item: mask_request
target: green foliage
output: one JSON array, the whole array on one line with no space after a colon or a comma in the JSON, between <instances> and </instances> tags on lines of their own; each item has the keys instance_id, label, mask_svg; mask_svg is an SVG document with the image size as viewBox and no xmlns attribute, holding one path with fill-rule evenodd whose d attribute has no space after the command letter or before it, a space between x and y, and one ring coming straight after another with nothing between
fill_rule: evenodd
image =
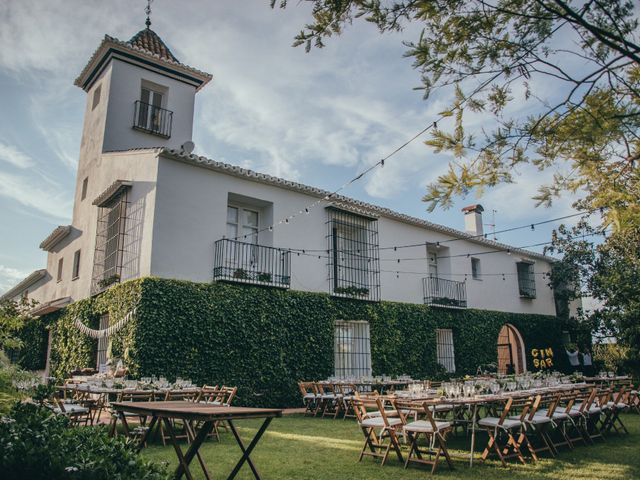
<instances>
[{"instance_id":1,"label":"green foliage","mask_svg":"<svg viewBox=\"0 0 640 480\"><path fill-rule=\"evenodd\" d=\"M91 328L98 328L98 317L92 309L93 302L90 298L73 303L63 310L48 315L46 321L50 322L50 327L52 331L51 358L51 373L53 377L63 378L69 375L69 373L80 368L91 366L95 366L97 342L81 333L77 328L74 322L76 317L82 318L84 323Z\"/></svg>"},{"instance_id":2,"label":"green foliage","mask_svg":"<svg viewBox=\"0 0 640 480\"><path fill-rule=\"evenodd\" d=\"M36 317L26 319L17 331L17 338L19 338L21 345L16 351L16 363L26 370L41 370L45 369L48 337L48 330L45 322L42 318Z\"/></svg>"},{"instance_id":3,"label":"green foliage","mask_svg":"<svg viewBox=\"0 0 640 480\"><path fill-rule=\"evenodd\" d=\"M554 234L554 244L547 250L563 255L562 260L554 265L550 280L551 285L568 300L585 296L591 296L600 302L600 306L589 312L583 312L582 322L605 336L614 336L622 346L628 348L624 369L638 375L640 371L640 229L629 229L615 233L607 238L601 245L595 245L584 237L589 238L595 231L582 223L572 229L561 227Z\"/></svg>"},{"instance_id":4,"label":"green foliage","mask_svg":"<svg viewBox=\"0 0 640 480\"><path fill-rule=\"evenodd\" d=\"M507 322L520 330L527 348L528 366L532 365L531 348L551 348L561 353L561 323L554 317L471 310L432 308L422 305L386 302L375 303L345 298L333 298L325 294L289 291L264 287L223 283L207 284L144 277L118 285L98 297L71 305L55 322L55 358L53 369L58 375L77 368L95 365L95 343L78 332L72 321L73 314L84 314L84 323L108 311L113 324L136 306L136 316L111 338L111 354L123 359L133 376L159 375L188 378L199 384L226 384L239 386L238 404L257 406L290 406L299 404L298 380L324 379L333 374L335 320L366 320L370 322L373 374L409 374L416 377L434 378L442 372L436 361L436 328L451 328L454 334L457 374L475 374L478 365L497 362L496 342L499 330ZM565 358L556 358L556 368L565 368Z\"/></svg>"},{"instance_id":5,"label":"green foliage","mask_svg":"<svg viewBox=\"0 0 640 480\"><path fill-rule=\"evenodd\" d=\"M615 343L610 343L606 344L595 344L593 347L593 360L595 365L600 366L606 371L623 373L626 369L626 365L628 361L629 348L628 348Z\"/></svg>"},{"instance_id":6,"label":"green foliage","mask_svg":"<svg viewBox=\"0 0 640 480\"><path fill-rule=\"evenodd\" d=\"M354 21L361 19L374 24L381 33L407 30L419 33L419 38L405 42L407 52L420 76L425 99L434 91L450 93L453 98L451 106L440 115L441 127L435 123L427 144L437 152L448 152L457 157L446 172L428 187L424 199L432 211L436 206L451 207L454 198L513 180L514 167L527 163L541 170L552 167L555 173L550 184L540 186L536 201L547 206L559 195L579 191L585 195L575 206L586 210L604 209L607 222L619 230L640 226L640 205L637 200L640 189L640 56L636 36L638 29L638 2L623 0L576 2L561 0L450 0L430 1L310 0L312 19L295 38L294 46L323 47L326 38L339 34ZM468 111L472 111L475 125L468 125L462 119ZM288 0L272 0L271 5L286 6ZM482 126L478 127L478 113L484 114Z\"/></svg>"},{"instance_id":7,"label":"green foliage","mask_svg":"<svg viewBox=\"0 0 640 480\"><path fill-rule=\"evenodd\" d=\"M44 479L84 479L88 480L137 479L167 479L168 475L164 468L138 456L134 442L121 437L109 438L106 427L69 428L66 417L56 415L47 408L25 403L15 405L9 415L0 421L0 444L4 446L0 452L0 470L3 474L3 478Z\"/></svg>"},{"instance_id":8,"label":"green foliage","mask_svg":"<svg viewBox=\"0 0 640 480\"><path fill-rule=\"evenodd\" d=\"M16 365L10 362L4 353L0 351L0 414L8 411L14 403L24 397L24 393L19 391L15 386L15 382L26 380L33 380L33 375L21 369Z\"/></svg>"}]
</instances>

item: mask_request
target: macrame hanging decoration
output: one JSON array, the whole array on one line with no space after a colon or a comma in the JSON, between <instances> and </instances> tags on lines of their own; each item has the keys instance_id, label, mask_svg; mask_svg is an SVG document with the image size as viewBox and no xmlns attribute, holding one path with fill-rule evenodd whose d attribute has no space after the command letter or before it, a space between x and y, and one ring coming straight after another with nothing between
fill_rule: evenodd
<instances>
[{"instance_id":1,"label":"macrame hanging decoration","mask_svg":"<svg viewBox=\"0 0 640 480\"><path fill-rule=\"evenodd\" d=\"M98 330L92 329L88 327L84 324L80 318L76 317L75 322L76 327L84 334L93 338L99 339L100 338L106 338L114 334L118 331L134 316L136 312L136 308L135 308L129 312L121 319L113 325L105 329Z\"/></svg>"}]
</instances>

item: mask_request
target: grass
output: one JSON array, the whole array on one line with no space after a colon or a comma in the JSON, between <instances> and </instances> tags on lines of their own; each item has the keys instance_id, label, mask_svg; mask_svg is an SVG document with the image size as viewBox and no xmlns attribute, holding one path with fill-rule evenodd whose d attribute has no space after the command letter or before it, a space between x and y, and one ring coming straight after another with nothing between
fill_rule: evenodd
<instances>
[{"instance_id":1,"label":"grass","mask_svg":"<svg viewBox=\"0 0 640 480\"><path fill-rule=\"evenodd\" d=\"M429 470L420 466L410 466L407 470L392 456L382 468L377 460L365 457L361 462L356 461L363 443L363 436L354 421L332 420L290 415L273 421L251 456L263 479L388 479L401 480L424 479L430 477ZM468 461L454 459L455 471L449 471L445 462L441 462L435 477L451 479L498 479L521 480L538 479L625 480L640 477L640 415L623 415L623 419L631 434L627 436L609 436L605 442L596 440L596 446L579 446L573 451L561 450L559 458L553 459L546 457L536 464L524 465L513 463L503 469L498 462L492 461L469 468ZM229 432L222 431L221 442L207 441L200 450L213 478L226 478L242 453ZM171 471L177 467L177 459L172 446L152 445L142 451L143 456L158 462L168 462ZM246 445L262 422L248 420L235 422ZM452 453L464 453L467 441L462 437L449 440L449 448ZM254 478L246 463L236 478L245 479ZM191 463L192 473L198 478L203 478L197 459ZM485 439L479 436L477 451L484 447Z\"/></svg>"}]
</instances>

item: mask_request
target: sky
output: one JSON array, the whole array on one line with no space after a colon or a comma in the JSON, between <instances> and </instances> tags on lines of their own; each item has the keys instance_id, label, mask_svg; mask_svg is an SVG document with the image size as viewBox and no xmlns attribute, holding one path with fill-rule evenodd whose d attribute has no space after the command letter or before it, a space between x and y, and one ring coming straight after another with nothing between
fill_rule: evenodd
<instances>
[{"instance_id":1,"label":"sky","mask_svg":"<svg viewBox=\"0 0 640 480\"><path fill-rule=\"evenodd\" d=\"M310 18L309 4L292 2L286 10L269 8L269 0L154 0L151 25L181 62L211 73L215 79L197 95L194 128L195 154L333 191L431 124L452 100L452 92L442 90L425 102L419 89L420 79L401 41L418 38L415 25L399 33L380 35L374 26L359 20L338 37L327 40L325 49L314 49L309 53L291 46L295 35ZM70 224L86 93L72 84L106 33L125 41L144 27L146 0L24 0L0 2L0 233L0 292L8 290L31 272L46 266L46 253L37 247L57 225ZM534 195L538 186L551 178L553 170L542 172L524 166L517 171L516 183L494 187L478 198L474 195L456 201L452 208L429 213L421 200L427 185L445 171L451 156L435 153L423 144L428 134L414 141L375 170L345 190L342 194L457 229L464 229L462 206L480 202L485 208L485 223L492 223L493 209L498 230L571 214L574 198L560 198L551 208L535 207ZM498 239L515 247L549 241L554 224L498 235ZM508 114L529 114L531 106L519 103L517 97ZM486 125L489 119L481 113L468 118L470 128Z\"/></svg>"}]
</instances>

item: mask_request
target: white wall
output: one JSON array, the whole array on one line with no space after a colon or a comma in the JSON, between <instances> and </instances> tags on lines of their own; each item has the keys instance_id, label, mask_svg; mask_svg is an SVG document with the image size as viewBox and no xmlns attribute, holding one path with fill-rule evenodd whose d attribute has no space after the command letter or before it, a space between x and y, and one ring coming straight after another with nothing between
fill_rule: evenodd
<instances>
[{"instance_id":1,"label":"white wall","mask_svg":"<svg viewBox=\"0 0 640 480\"><path fill-rule=\"evenodd\" d=\"M106 127L103 151L125 150L126 149L165 146L171 148L179 148L184 142L192 139L192 133L195 93L195 87L191 86L179 81L115 59L111 63L110 86L108 100L109 106L106 119ZM134 109L134 102L140 99L142 79L169 88L163 107L173 112L171 137L168 139L138 131L133 129Z\"/></svg>"},{"instance_id":2,"label":"white wall","mask_svg":"<svg viewBox=\"0 0 640 480\"><path fill-rule=\"evenodd\" d=\"M211 281L214 261L214 242L226 235L226 209L229 192L259 199L273 204L273 219L277 220L297 212L315 201L316 197L206 169L161 157L159 162L151 273L156 276L206 282ZM541 275L535 275L537 295L536 299L520 299L516 273L516 262L522 259L535 262L534 272L549 271L549 264L539 259L527 258L505 252L480 255L482 273L506 273L505 277L485 275L482 280L472 280L470 258L465 254L496 250L494 248L465 240L442 244L439 255L466 255L460 258L442 259L439 268L439 277L460 281L466 280L469 307L474 308L526 313L556 314L552 292ZM381 251L381 299L386 300L416 303L423 303L422 278L427 276L426 246L407 249ZM288 224L276 227L273 232L262 232L258 243L275 247L311 250L327 250L326 229L327 213L323 206L297 217ZM318 253L321 257L292 254L291 269L291 288L295 290L326 292L330 291L326 253ZM452 237L386 217L378 219L379 246L445 241ZM396 274L397 270L404 271L425 272L424 275ZM397 258L421 257L421 260L402 260L398 265ZM269 226L263 222L261 228Z\"/></svg>"},{"instance_id":3,"label":"white wall","mask_svg":"<svg viewBox=\"0 0 640 480\"><path fill-rule=\"evenodd\" d=\"M57 244L47 256L47 281L41 281L29 290L29 296L42 303L48 301L68 296L75 300L90 296L91 279L93 270L98 213L99 207L92 205L93 200L110 186L116 180L133 180L134 184L128 195L128 222L127 229L138 226L129 238L137 243L128 245L137 256L135 260L136 270L134 277L150 275L150 265L155 194L155 182L157 171L157 157L154 151L140 151L124 153L111 153L102 155L91 171L89 177L87 196L82 202L78 193L75 209L77 215L70 234ZM81 254L79 278L71 280L74 252L79 249ZM59 258L63 258L63 270L62 281L57 282L57 268Z\"/></svg>"}]
</instances>

